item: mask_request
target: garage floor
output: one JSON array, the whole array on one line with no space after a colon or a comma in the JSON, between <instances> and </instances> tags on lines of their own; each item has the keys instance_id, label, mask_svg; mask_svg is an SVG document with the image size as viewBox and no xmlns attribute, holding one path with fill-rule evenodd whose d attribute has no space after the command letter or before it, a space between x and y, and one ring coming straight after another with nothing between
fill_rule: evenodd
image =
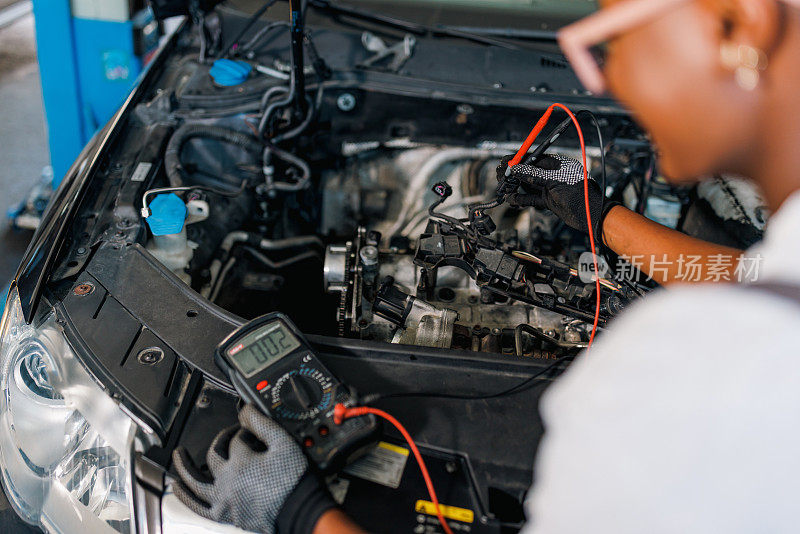
<instances>
[{"instance_id":1,"label":"garage floor","mask_svg":"<svg viewBox=\"0 0 800 534\"><path fill-rule=\"evenodd\" d=\"M29 14L9 25L0 29L0 287L5 287L14 274L32 234L28 231L12 230L5 221L5 214L8 209L22 200L40 176L43 168L49 163L38 68L36 60L33 16ZM0 0L0 10L13 2L9 0Z\"/></svg>"}]
</instances>

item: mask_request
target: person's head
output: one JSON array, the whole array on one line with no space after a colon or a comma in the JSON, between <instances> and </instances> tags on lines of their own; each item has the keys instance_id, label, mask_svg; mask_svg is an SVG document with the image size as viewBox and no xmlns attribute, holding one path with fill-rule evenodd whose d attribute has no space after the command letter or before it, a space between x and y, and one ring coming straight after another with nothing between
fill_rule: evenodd
<instances>
[{"instance_id":1,"label":"person's head","mask_svg":"<svg viewBox=\"0 0 800 534\"><path fill-rule=\"evenodd\" d=\"M604 0L601 7L609 8L607 20L595 15L595 24L587 19L567 28L561 38L563 46L588 88L598 90L606 86L636 117L649 132L660 151L660 163L663 173L673 181L680 182L719 172L750 174L759 163L757 156L774 114L773 104L786 100L788 89L796 95L800 80L800 3L796 0L643 0ZM607 38L607 54L602 76L585 63L587 46Z\"/></svg>"}]
</instances>

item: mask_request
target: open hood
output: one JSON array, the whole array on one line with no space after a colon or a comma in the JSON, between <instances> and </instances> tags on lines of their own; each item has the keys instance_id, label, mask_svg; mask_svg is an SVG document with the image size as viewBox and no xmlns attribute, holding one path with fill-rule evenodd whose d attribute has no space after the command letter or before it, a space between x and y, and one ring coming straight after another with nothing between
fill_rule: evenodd
<instances>
[{"instance_id":1,"label":"open hood","mask_svg":"<svg viewBox=\"0 0 800 534\"><path fill-rule=\"evenodd\" d=\"M173 16L190 14L190 8L193 4L197 4L202 11L209 11L224 0L149 0L151 6L157 19L161 20Z\"/></svg>"}]
</instances>

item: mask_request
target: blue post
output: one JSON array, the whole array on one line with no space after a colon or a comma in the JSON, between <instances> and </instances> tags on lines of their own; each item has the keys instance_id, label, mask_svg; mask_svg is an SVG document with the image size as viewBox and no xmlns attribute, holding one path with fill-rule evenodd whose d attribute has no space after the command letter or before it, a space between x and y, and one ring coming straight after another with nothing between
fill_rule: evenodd
<instances>
[{"instance_id":1,"label":"blue post","mask_svg":"<svg viewBox=\"0 0 800 534\"><path fill-rule=\"evenodd\" d=\"M131 13L128 0L33 0L37 37L38 55L53 174L52 186L54 190L83 147L100 127L106 123L128 95L143 67L143 57L158 45L158 32L149 10ZM140 42L137 48L135 34Z\"/></svg>"},{"instance_id":2,"label":"blue post","mask_svg":"<svg viewBox=\"0 0 800 534\"><path fill-rule=\"evenodd\" d=\"M34 0L33 8L37 38L37 49L51 160L53 171L53 184L55 188L86 143L82 102L75 49L74 31L69 0Z\"/></svg>"}]
</instances>

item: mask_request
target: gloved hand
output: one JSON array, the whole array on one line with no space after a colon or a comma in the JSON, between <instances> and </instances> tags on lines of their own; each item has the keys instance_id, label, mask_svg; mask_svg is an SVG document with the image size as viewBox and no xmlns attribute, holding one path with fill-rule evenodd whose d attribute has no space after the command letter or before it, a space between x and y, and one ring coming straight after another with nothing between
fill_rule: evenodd
<instances>
[{"instance_id":1,"label":"gloved hand","mask_svg":"<svg viewBox=\"0 0 800 534\"><path fill-rule=\"evenodd\" d=\"M310 534L322 514L336 505L316 475L309 471L308 461L300 448L286 431L252 405L246 405L239 414L239 424L221 431L214 439L207 454L207 463L211 473L210 477L199 470L182 447L173 452L174 464L180 479L174 486L174 493L188 508L202 516L218 522L233 524L244 530L269 534Z\"/></svg>"},{"instance_id":2,"label":"gloved hand","mask_svg":"<svg viewBox=\"0 0 800 534\"><path fill-rule=\"evenodd\" d=\"M521 163L511 168L511 175L520 181L525 193L514 193L507 198L509 204L515 207L534 207L540 209L549 209L573 229L588 233L585 203L583 165L576 160L559 155L548 155L541 158L533 165ZM589 177L589 199L590 211L596 239L600 239L598 230L602 215L603 203L603 194L597 182ZM498 180L505 178L506 169L512 156L506 156L497 169Z\"/></svg>"}]
</instances>

